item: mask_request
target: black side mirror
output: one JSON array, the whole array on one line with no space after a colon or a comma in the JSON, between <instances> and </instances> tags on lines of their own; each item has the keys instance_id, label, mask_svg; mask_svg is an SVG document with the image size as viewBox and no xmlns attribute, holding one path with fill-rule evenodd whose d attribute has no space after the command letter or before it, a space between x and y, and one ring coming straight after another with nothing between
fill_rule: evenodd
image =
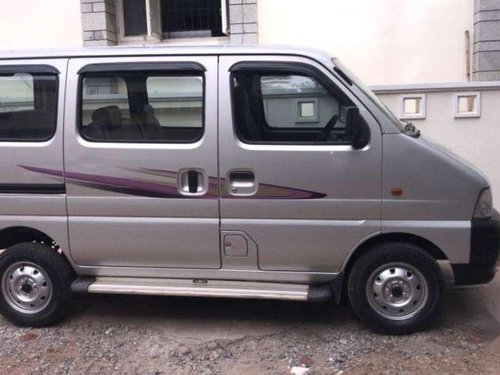
<instances>
[{"instance_id":1,"label":"black side mirror","mask_svg":"<svg viewBox=\"0 0 500 375\"><path fill-rule=\"evenodd\" d=\"M361 149L365 147L369 143L370 139L370 131L369 127L361 116L357 107L352 106L346 108L346 135L351 139L352 145L354 149Z\"/></svg>"}]
</instances>

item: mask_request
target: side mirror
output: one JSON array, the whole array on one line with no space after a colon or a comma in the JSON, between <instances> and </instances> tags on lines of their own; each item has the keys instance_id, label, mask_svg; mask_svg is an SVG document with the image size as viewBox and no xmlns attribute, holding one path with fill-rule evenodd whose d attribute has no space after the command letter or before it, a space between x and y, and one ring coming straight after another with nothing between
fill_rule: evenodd
<instances>
[{"instance_id":1,"label":"side mirror","mask_svg":"<svg viewBox=\"0 0 500 375\"><path fill-rule=\"evenodd\" d=\"M365 147L369 143L370 139L370 131L369 127L361 116L357 107L352 106L346 108L346 133L350 138L354 149L361 149Z\"/></svg>"}]
</instances>

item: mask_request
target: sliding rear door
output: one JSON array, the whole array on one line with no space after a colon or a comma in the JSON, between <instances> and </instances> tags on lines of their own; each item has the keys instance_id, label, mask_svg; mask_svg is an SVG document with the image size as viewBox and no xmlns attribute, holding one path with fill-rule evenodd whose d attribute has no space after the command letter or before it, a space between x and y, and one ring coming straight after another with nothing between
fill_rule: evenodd
<instances>
[{"instance_id":1,"label":"sliding rear door","mask_svg":"<svg viewBox=\"0 0 500 375\"><path fill-rule=\"evenodd\" d=\"M66 115L65 166L68 194L69 231L72 256L79 265L108 267L220 268L217 172L217 91L217 57L188 58L184 57L161 57L123 58L71 59L68 73L72 79L69 83Z\"/></svg>"}]
</instances>

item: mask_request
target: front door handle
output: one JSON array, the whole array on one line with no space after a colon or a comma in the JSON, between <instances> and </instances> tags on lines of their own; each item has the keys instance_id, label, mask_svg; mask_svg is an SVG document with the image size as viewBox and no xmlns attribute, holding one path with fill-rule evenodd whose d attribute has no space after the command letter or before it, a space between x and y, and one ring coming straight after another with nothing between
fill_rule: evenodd
<instances>
[{"instance_id":1,"label":"front door handle","mask_svg":"<svg viewBox=\"0 0 500 375\"><path fill-rule=\"evenodd\" d=\"M257 191L258 186L255 174L252 170L240 169L229 171L226 179L227 183L227 188L230 194L232 195L247 196L255 194Z\"/></svg>"}]
</instances>

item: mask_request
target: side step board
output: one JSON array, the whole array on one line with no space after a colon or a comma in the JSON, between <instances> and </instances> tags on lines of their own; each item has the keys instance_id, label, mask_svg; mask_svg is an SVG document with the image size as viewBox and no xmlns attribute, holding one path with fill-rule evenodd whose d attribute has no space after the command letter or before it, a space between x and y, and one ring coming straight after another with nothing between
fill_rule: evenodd
<instances>
[{"instance_id":1,"label":"side step board","mask_svg":"<svg viewBox=\"0 0 500 375\"><path fill-rule=\"evenodd\" d=\"M329 299L332 295L332 291L329 285L313 286L298 284L290 284L257 282L235 281L178 279L136 278L107 277L99 277L95 278L79 278L74 281L71 287L74 292L85 293L124 294L170 296L211 297L270 299L304 301L319 301Z\"/></svg>"}]
</instances>

